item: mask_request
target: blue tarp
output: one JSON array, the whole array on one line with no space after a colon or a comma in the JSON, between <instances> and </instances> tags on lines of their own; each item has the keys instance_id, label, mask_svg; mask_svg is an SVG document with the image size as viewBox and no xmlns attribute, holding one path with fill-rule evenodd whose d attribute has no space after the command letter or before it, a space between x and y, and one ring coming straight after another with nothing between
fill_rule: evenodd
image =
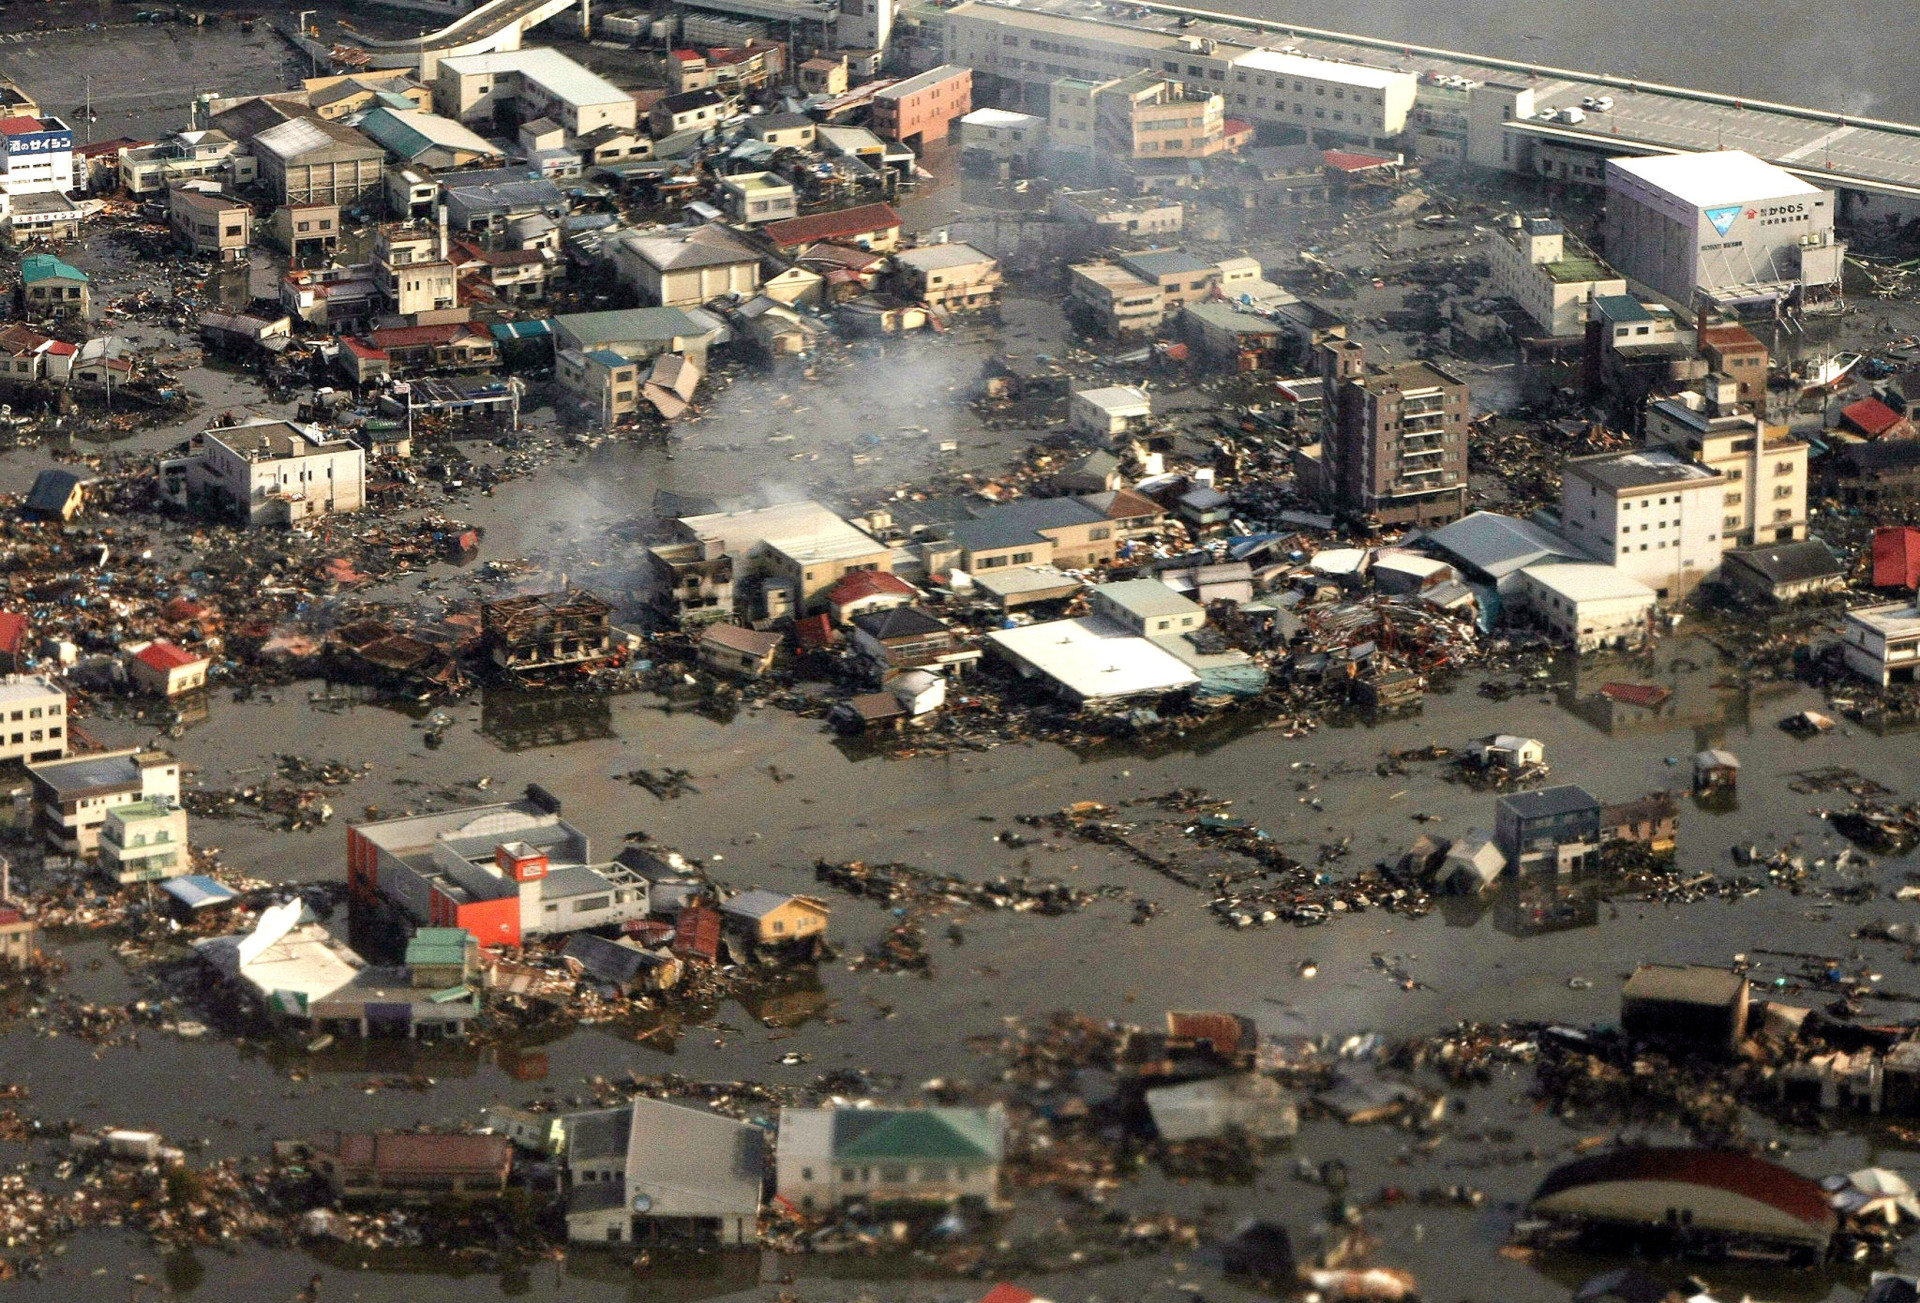
<instances>
[{"instance_id":1,"label":"blue tarp","mask_svg":"<svg viewBox=\"0 0 1920 1303\"><path fill-rule=\"evenodd\" d=\"M189 909L201 909L230 902L237 897L237 892L206 875L185 875L163 881L160 888Z\"/></svg>"}]
</instances>

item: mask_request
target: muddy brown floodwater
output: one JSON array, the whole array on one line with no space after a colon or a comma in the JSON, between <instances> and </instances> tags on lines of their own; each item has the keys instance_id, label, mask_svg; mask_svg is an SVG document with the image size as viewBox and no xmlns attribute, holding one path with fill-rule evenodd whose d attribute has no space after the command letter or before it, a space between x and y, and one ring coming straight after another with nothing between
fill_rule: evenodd
<instances>
[{"instance_id":1,"label":"muddy brown floodwater","mask_svg":"<svg viewBox=\"0 0 1920 1303\"><path fill-rule=\"evenodd\" d=\"M1399 853L1423 828L1453 835L1490 821L1492 797L1446 780L1438 763L1379 777L1382 752L1509 730L1544 738L1555 781L1578 781L1607 801L1686 784L1685 758L1703 744L1727 745L1744 759L1737 806L1715 813L1684 803L1679 863L1689 871L1731 874L1730 845L1798 840L1811 860L1845 845L1787 783L1799 771L1845 764L1905 795L1916 786L1913 737L1848 730L1800 741L1778 731L1777 720L1824 699L1802 687L1740 688L1703 639L1683 636L1643 659L1589 661L1497 704L1463 685L1409 718L1297 738L1227 726L1177 739L1155 754L1079 754L1057 746L1019 744L941 758L864 759L816 723L765 707L720 723L651 698L480 698L449 709L455 725L430 749L418 720L379 705L330 714L309 706L306 684L242 704L216 698L207 719L171 744L208 788L261 778L279 752L373 764L368 776L335 795L332 826L291 834L243 820L199 820L194 836L258 876L300 883L342 877L345 819L514 792L531 780L547 785L607 855L638 829L700 858L727 883L809 888L815 858L897 860L977 878L1027 870L1087 887L1118 883L1162 902L1162 913L1142 927L1118 901L1062 917L992 912L967 919L964 945L936 944L932 979L860 973L829 963L799 1002L822 1015L776 1033L733 1004L665 1050L587 1026L543 1045L545 1080L519 1080L493 1055L379 1043L291 1061L259 1048L146 1036L138 1048L105 1048L18 1032L0 1038L0 1075L82 1122L147 1125L220 1154L259 1151L271 1137L325 1128L474 1120L485 1103L580 1091L582 1077L640 1072L801 1084L832 1068L869 1069L904 1098L933 1076L979 1079L995 1067L962 1043L1011 1017L1064 1009L1148 1023L1169 1007L1241 1009L1269 1025L1330 1033L1435 1031L1461 1019L1612 1020L1625 972L1648 958L1722 963L1755 947L1842 953L1863 944L1894 987L1920 988L1894 948L1846 940L1859 922L1917 914L1890 896L1910 864L1894 859L1817 878L1881 883L1881 899L1855 906L1771 888L1732 903L1592 903L1548 927L1514 899L1446 906L1419 920L1370 911L1314 928L1224 928L1196 893L1092 844L1057 840L1011 848L994 838L1018 815L1196 787L1223 798L1300 859L1345 836L1353 843L1341 873ZM1294 1154L1347 1160L1358 1190L1471 1181L1489 1195L1479 1210L1396 1208L1376 1218L1382 1260L1414 1270L1430 1298L1563 1298L1568 1263L1545 1270L1495 1256L1515 1210L1556 1155L1593 1128L1538 1114L1520 1074L1459 1096L1473 1124L1513 1132L1511 1143L1412 1151L1406 1132L1311 1123L1251 1188L1182 1185L1151 1177L1116 1196L1126 1208L1276 1215L1310 1243L1325 1193L1289 1179ZM208 1300L276 1297L320 1270L328 1299L421 1300L502 1293L575 1298L775 1297L756 1257L662 1265L639 1280L590 1251L504 1278L441 1279L421 1262L339 1263L251 1249L171 1264ZM1189 1297L1179 1286L1197 1281L1207 1297L1235 1297L1203 1252L1047 1279L1054 1299ZM101 1267L121 1277L146 1250L96 1237L76 1244L45 1281L16 1287L23 1298L68 1298ZM136 993L105 944L70 944L77 996L122 1001ZM1785 1138L1808 1173L1844 1170L1868 1158L1865 1143L1844 1133ZM808 1299L858 1295L850 1261L767 1259L767 1272L799 1271ZM1629 719L1593 694L1608 679L1664 683L1677 689L1663 715ZM880 905L835 896L834 934L851 955L893 921ZM693 792L659 801L619 776L663 763L692 771ZM879 1297L965 1298L965 1283L894 1279ZM370 1073L430 1074L431 1090L364 1092ZM1769 1282L1769 1296L1820 1297L1828 1276ZM132 724L103 719L96 729L109 744L146 739ZM1379 970L1380 953L1420 980L1410 991ZM1041 1198L1024 1199L1016 1223L1046 1218Z\"/></svg>"}]
</instances>

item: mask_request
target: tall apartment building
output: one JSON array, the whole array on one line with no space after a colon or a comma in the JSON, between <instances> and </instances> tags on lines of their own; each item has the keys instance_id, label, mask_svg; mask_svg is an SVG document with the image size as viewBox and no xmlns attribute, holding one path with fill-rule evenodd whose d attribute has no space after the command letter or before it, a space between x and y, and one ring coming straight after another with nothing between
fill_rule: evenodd
<instances>
[{"instance_id":1,"label":"tall apartment building","mask_svg":"<svg viewBox=\"0 0 1920 1303\"><path fill-rule=\"evenodd\" d=\"M1322 484L1342 513L1376 518L1384 525L1445 525L1465 514L1469 388L1464 381L1428 361L1378 369L1367 366L1365 346L1357 341L1331 340L1322 345L1324 407L1320 450Z\"/></svg>"},{"instance_id":2,"label":"tall apartment building","mask_svg":"<svg viewBox=\"0 0 1920 1303\"><path fill-rule=\"evenodd\" d=\"M1724 546L1722 534L1724 475L1663 448L1604 454L1567 460L1563 470L1561 521L1564 536L1594 558L1653 588L1658 599L1680 601L1719 567Z\"/></svg>"},{"instance_id":3,"label":"tall apartment building","mask_svg":"<svg viewBox=\"0 0 1920 1303\"><path fill-rule=\"evenodd\" d=\"M1516 302L1550 339L1583 336L1591 304L1597 296L1625 295L1627 283L1592 253L1566 234L1563 224L1555 218L1513 216L1505 227L1496 230L1488 243L1491 288Z\"/></svg>"},{"instance_id":4,"label":"tall apartment building","mask_svg":"<svg viewBox=\"0 0 1920 1303\"><path fill-rule=\"evenodd\" d=\"M1701 388L1650 402L1645 410L1645 429L1648 445L1668 448L1723 477L1721 533L1723 548L1806 539L1809 444L1792 436L1784 425L1769 425L1738 399L1739 382L1727 375L1715 374Z\"/></svg>"}]
</instances>

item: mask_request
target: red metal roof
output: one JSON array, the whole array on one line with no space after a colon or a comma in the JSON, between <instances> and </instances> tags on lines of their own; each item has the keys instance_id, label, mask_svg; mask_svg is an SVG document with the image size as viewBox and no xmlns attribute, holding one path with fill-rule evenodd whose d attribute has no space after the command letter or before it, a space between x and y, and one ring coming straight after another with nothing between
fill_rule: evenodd
<instances>
[{"instance_id":1,"label":"red metal roof","mask_svg":"<svg viewBox=\"0 0 1920 1303\"><path fill-rule=\"evenodd\" d=\"M482 334L469 323L442 323L417 326L378 329L371 332L370 339L377 347L384 349L451 342L468 334Z\"/></svg>"},{"instance_id":2,"label":"red metal roof","mask_svg":"<svg viewBox=\"0 0 1920 1303\"><path fill-rule=\"evenodd\" d=\"M1608 682L1602 684L1599 690L1603 696L1622 703L1649 708L1658 707L1672 696L1672 690L1663 686L1620 682Z\"/></svg>"},{"instance_id":3,"label":"red metal roof","mask_svg":"<svg viewBox=\"0 0 1920 1303\"><path fill-rule=\"evenodd\" d=\"M822 613L797 619L794 628L795 643L803 650L815 650L830 647L834 640L834 631L829 617Z\"/></svg>"},{"instance_id":4,"label":"red metal roof","mask_svg":"<svg viewBox=\"0 0 1920 1303\"><path fill-rule=\"evenodd\" d=\"M1328 150L1323 153L1324 164L1339 171L1351 173L1361 172L1394 165L1396 160L1390 157L1378 156L1348 151Z\"/></svg>"},{"instance_id":5,"label":"red metal roof","mask_svg":"<svg viewBox=\"0 0 1920 1303\"><path fill-rule=\"evenodd\" d=\"M722 920L718 911L702 906L689 906L680 910L675 920L675 937L670 950L677 956L684 958L696 958L711 962L717 959Z\"/></svg>"},{"instance_id":6,"label":"red metal roof","mask_svg":"<svg viewBox=\"0 0 1920 1303\"><path fill-rule=\"evenodd\" d=\"M13 135L35 134L47 130L46 126L40 118L21 116L0 119L0 134Z\"/></svg>"},{"instance_id":7,"label":"red metal roof","mask_svg":"<svg viewBox=\"0 0 1920 1303\"><path fill-rule=\"evenodd\" d=\"M23 649L29 628L27 617L20 613L0 611L0 651L10 655L18 655Z\"/></svg>"},{"instance_id":8,"label":"red metal roof","mask_svg":"<svg viewBox=\"0 0 1920 1303\"><path fill-rule=\"evenodd\" d=\"M205 658L196 656L169 642L156 640L136 654L136 658L151 668L163 673L197 663Z\"/></svg>"},{"instance_id":9,"label":"red metal roof","mask_svg":"<svg viewBox=\"0 0 1920 1303\"><path fill-rule=\"evenodd\" d=\"M1875 533L1873 543L1873 583L1874 587L1915 589L1920 586L1920 529L1901 526L1880 528Z\"/></svg>"},{"instance_id":10,"label":"red metal roof","mask_svg":"<svg viewBox=\"0 0 1920 1303\"><path fill-rule=\"evenodd\" d=\"M1868 397L1857 401L1844 408L1841 413L1842 419L1870 438L1878 438L1900 424L1904 418L1876 398Z\"/></svg>"},{"instance_id":11,"label":"red metal roof","mask_svg":"<svg viewBox=\"0 0 1920 1303\"><path fill-rule=\"evenodd\" d=\"M777 246L790 247L815 242L870 234L899 227L903 224L898 213L888 203L876 203L767 224L762 230Z\"/></svg>"},{"instance_id":12,"label":"red metal roof","mask_svg":"<svg viewBox=\"0 0 1920 1303\"><path fill-rule=\"evenodd\" d=\"M1010 1284L1002 1283L996 1285L984 1296L980 1299L978 1303L1037 1303L1038 1296L1022 1288Z\"/></svg>"},{"instance_id":13,"label":"red metal roof","mask_svg":"<svg viewBox=\"0 0 1920 1303\"><path fill-rule=\"evenodd\" d=\"M1763 1203L1811 1226L1831 1229L1836 1219L1820 1186L1787 1168L1740 1152L1707 1149L1646 1147L1628 1148L1567 1163L1549 1173L1533 1196L1536 1201L1577 1187L1617 1182L1668 1182L1702 1186Z\"/></svg>"},{"instance_id":14,"label":"red metal roof","mask_svg":"<svg viewBox=\"0 0 1920 1303\"><path fill-rule=\"evenodd\" d=\"M916 588L888 572L874 570L850 572L834 585L826 597L830 605L842 606L872 596L899 596L911 598L916 595Z\"/></svg>"}]
</instances>

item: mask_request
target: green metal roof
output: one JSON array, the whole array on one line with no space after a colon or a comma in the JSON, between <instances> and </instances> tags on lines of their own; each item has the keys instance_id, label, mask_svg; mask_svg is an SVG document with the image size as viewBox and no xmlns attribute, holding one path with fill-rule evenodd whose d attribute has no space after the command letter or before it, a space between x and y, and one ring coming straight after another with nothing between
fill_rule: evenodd
<instances>
[{"instance_id":1,"label":"green metal roof","mask_svg":"<svg viewBox=\"0 0 1920 1303\"><path fill-rule=\"evenodd\" d=\"M1003 1125L999 1115L989 1110L969 1109L843 1109L834 1118L834 1159L878 1161L897 1160L998 1161L1003 1151Z\"/></svg>"},{"instance_id":2,"label":"green metal roof","mask_svg":"<svg viewBox=\"0 0 1920 1303\"><path fill-rule=\"evenodd\" d=\"M409 939L405 954L405 963L409 966L459 965L465 963L471 937L465 928L421 928Z\"/></svg>"},{"instance_id":3,"label":"green metal roof","mask_svg":"<svg viewBox=\"0 0 1920 1303\"><path fill-rule=\"evenodd\" d=\"M52 278L62 278L87 283L90 279L85 273L50 254L36 253L22 259L21 270L23 282L29 284Z\"/></svg>"}]
</instances>

